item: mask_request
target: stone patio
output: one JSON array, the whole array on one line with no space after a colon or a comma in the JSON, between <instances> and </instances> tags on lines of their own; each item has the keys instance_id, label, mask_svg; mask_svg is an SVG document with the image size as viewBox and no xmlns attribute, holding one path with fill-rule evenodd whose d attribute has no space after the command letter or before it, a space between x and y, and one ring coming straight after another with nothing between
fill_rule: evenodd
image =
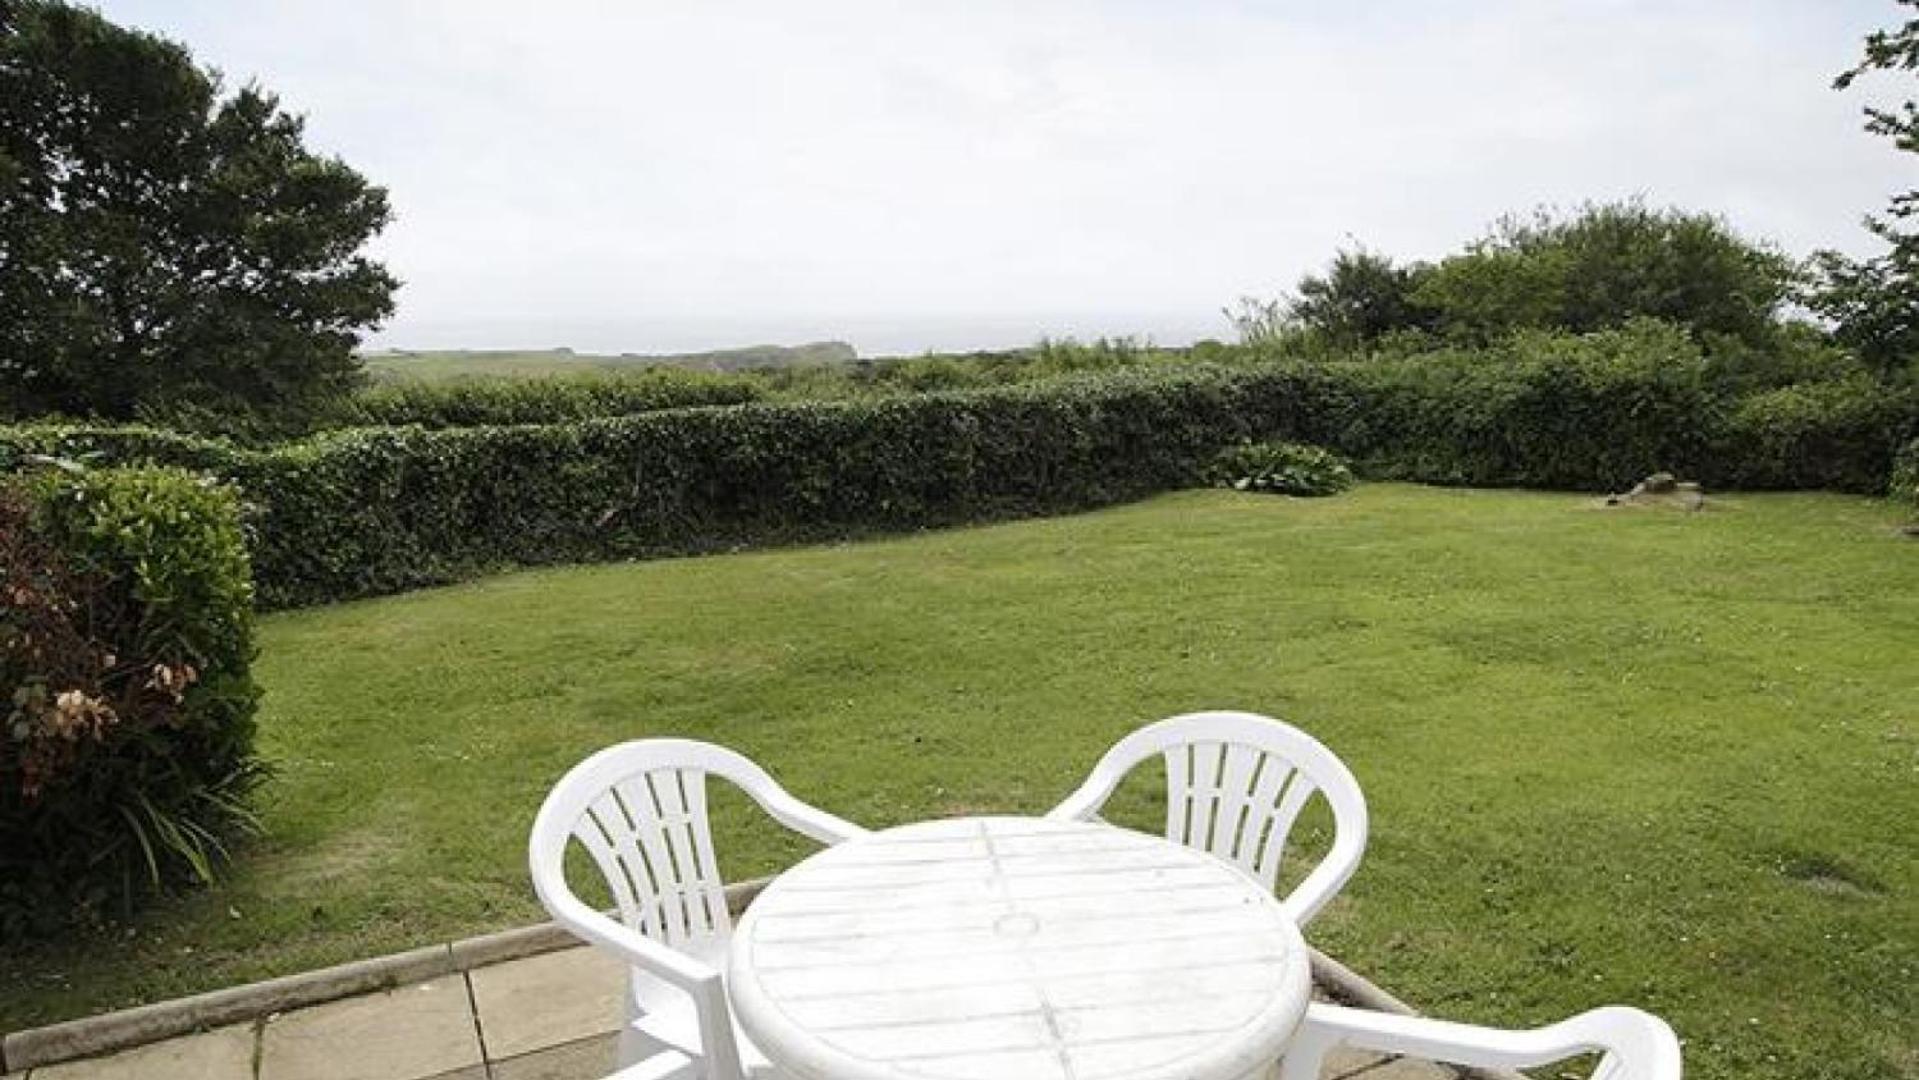
<instances>
[{"instance_id":1,"label":"stone patio","mask_svg":"<svg viewBox=\"0 0 1919 1080\"><path fill-rule=\"evenodd\" d=\"M472 969L378 993L363 995L147 1045L109 1056L35 1068L0 1080L592 1080L611 1072L623 990L621 966L596 949L576 947ZM1452 1074L1424 1063L1362 1055L1333 1056L1325 1075L1330 1080L1437 1080Z\"/></svg>"}]
</instances>

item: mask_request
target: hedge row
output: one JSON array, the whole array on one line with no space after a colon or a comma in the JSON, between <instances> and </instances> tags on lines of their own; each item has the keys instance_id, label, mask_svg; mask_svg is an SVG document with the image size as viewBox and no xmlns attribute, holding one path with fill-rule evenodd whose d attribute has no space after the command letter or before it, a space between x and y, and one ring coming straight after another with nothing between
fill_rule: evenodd
<instances>
[{"instance_id":1,"label":"hedge row","mask_svg":"<svg viewBox=\"0 0 1919 1080\"><path fill-rule=\"evenodd\" d=\"M740 404L765 397L761 383L744 376L661 368L619 373L594 372L527 379L481 377L434 382L411 380L378 383L334 402L324 410L315 427L330 428L418 425L429 428L548 423L627 415L672 408Z\"/></svg>"},{"instance_id":2,"label":"hedge row","mask_svg":"<svg viewBox=\"0 0 1919 1080\"><path fill-rule=\"evenodd\" d=\"M236 481L252 505L253 554L263 602L277 607L388 592L460 578L496 565L568 562L698 551L766 541L897 529L1087 507L1194 483L1215 451L1242 438L1291 440L1328 446L1350 456L1367 475L1440 483L1614 491L1661 467L1719 486L1884 490L1895 448L1919 429L1919 400L1872 383L1837 382L1729 402L1712 391L1696 352L1611 332L1549 342L1497 365L1433 358L1414 363L1137 370L994 389L836 402L694 408L546 426L344 431L259 452L137 429L0 428L0 454L100 452L107 457L186 465Z\"/></svg>"},{"instance_id":3,"label":"hedge row","mask_svg":"<svg viewBox=\"0 0 1919 1080\"><path fill-rule=\"evenodd\" d=\"M47 931L105 909L123 909L134 899L178 878L209 877L226 840L251 822L247 797L264 772L252 746L257 688L252 679L252 583L234 490L183 470L46 470L0 485L0 580L8 599L0 609L0 692L6 693L7 725L0 746L0 941Z\"/></svg>"},{"instance_id":4,"label":"hedge row","mask_svg":"<svg viewBox=\"0 0 1919 1080\"><path fill-rule=\"evenodd\" d=\"M1903 449L1897 457L1889 484L1888 494L1896 502L1902 505L1912 514L1919 517L1919 438L1913 438Z\"/></svg>"}]
</instances>

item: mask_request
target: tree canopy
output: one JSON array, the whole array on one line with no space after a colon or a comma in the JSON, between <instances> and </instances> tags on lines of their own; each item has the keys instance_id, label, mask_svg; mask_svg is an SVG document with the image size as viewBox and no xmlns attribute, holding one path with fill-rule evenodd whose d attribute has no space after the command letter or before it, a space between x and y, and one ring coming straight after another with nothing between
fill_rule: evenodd
<instances>
[{"instance_id":1,"label":"tree canopy","mask_svg":"<svg viewBox=\"0 0 1919 1080\"><path fill-rule=\"evenodd\" d=\"M128 417L147 407L184 402L207 408L293 409L355 381L357 336L391 313L397 280L360 250L390 219L386 194L339 160L307 149L301 119L284 111L276 96L252 84L227 94L216 72L197 66L185 47L53 0L0 0L0 312L0 411Z\"/></svg>"},{"instance_id":2,"label":"tree canopy","mask_svg":"<svg viewBox=\"0 0 1919 1080\"><path fill-rule=\"evenodd\" d=\"M1588 333L1651 317L1684 328L1703 346L1727 341L1757 347L1773 343L1797 273L1792 260L1767 246L1746 240L1715 215L1651 207L1631 201L1585 205L1567 214L1546 210L1498 221L1485 236L1435 263L1401 263L1362 247L1338 253L1323 274L1304 275L1290 298L1272 305L1246 300L1235 318L1244 340L1347 351L1437 339L1462 344L1487 344L1519 331L1550 328Z\"/></svg>"},{"instance_id":3,"label":"tree canopy","mask_svg":"<svg viewBox=\"0 0 1919 1080\"><path fill-rule=\"evenodd\" d=\"M1832 321L1835 339L1857 352L1869 365L1885 373L1912 368L1919 355L1919 230L1913 226L1919 215L1919 189L1893 194L1885 216L1867 216L1865 226L1890 246L1885 255L1858 261L1833 251L1820 251L1812 258L1817 281L1806 295L1807 306ZM1861 76L1874 71L1909 74L1919 68L1919 17L1897 28L1869 34L1860 64L1835 78L1835 89L1848 90ZM1897 109L1865 108L1866 131L1891 138L1898 151L1919 154L1919 103L1907 98ZM1902 7L1919 9L1919 0L1897 0Z\"/></svg>"},{"instance_id":4,"label":"tree canopy","mask_svg":"<svg viewBox=\"0 0 1919 1080\"><path fill-rule=\"evenodd\" d=\"M1656 318L1685 327L1703 342L1717 335L1756 345L1769 338L1794 281L1795 267L1787 256L1741 237L1715 215L1657 208L1635 201L1587 205L1565 217L1542 211L1527 218L1505 218L1465 252L1444 259L1421 277L1412 299L1435 310L1450 336L1484 341L1516 329L1554 327L1583 332L1621 325L1634 318Z\"/></svg>"}]
</instances>

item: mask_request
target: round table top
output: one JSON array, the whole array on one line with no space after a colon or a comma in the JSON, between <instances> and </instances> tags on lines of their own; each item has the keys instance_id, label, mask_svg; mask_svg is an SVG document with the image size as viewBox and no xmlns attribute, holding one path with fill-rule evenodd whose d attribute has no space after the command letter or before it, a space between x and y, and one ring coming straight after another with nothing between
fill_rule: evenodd
<instances>
[{"instance_id":1,"label":"round table top","mask_svg":"<svg viewBox=\"0 0 1919 1080\"><path fill-rule=\"evenodd\" d=\"M1308 952L1296 927L1269 892L1228 863L1159 838L1096 823L993 817L940 820L879 832L823 850L781 875L753 902L735 930L727 980L738 1022L760 1051L781 1070L802 1080L1160 1080L1226 1080L1251 1073L1277 1060L1311 997Z\"/></svg>"}]
</instances>

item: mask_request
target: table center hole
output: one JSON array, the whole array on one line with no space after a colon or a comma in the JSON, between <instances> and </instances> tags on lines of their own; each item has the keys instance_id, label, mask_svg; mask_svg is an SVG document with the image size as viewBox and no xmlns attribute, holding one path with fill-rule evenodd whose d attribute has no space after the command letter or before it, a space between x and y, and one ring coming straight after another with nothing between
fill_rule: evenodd
<instances>
[{"instance_id":1,"label":"table center hole","mask_svg":"<svg viewBox=\"0 0 1919 1080\"><path fill-rule=\"evenodd\" d=\"M995 921L994 928L996 934L1005 937L1027 937L1037 933L1040 928L1040 921L1036 916L1025 913L1013 913L1002 916Z\"/></svg>"}]
</instances>

